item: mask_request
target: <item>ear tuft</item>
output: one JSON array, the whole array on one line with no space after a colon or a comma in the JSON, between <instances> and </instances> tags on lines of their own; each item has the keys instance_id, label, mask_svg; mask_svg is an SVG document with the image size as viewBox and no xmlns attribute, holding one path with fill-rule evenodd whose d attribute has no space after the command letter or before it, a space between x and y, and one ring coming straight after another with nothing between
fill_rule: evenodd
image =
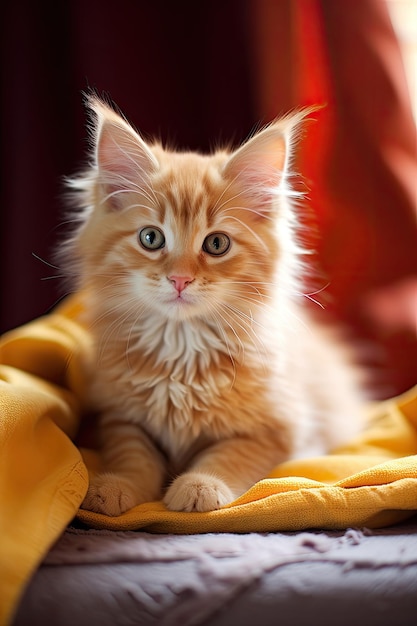
<instances>
[{"instance_id":1,"label":"ear tuft","mask_svg":"<svg viewBox=\"0 0 417 626\"><path fill-rule=\"evenodd\" d=\"M87 99L87 103L94 116L93 129L95 162L98 172L98 179L103 188L106 205L113 210L120 210L123 206L123 192L127 190L135 191L148 184L151 173L157 170L159 166L157 159L144 141L125 119L98 98L92 96Z\"/></svg>"},{"instance_id":2,"label":"ear tuft","mask_svg":"<svg viewBox=\"0 0 417 626\"><path fill-rule=\"evenodd\" d=\"M284 187L289 170L289 166L294 146L298 137L300 127L305 118L317 108L311 107L290 114L274 122L267 126L251 138L233 153L224 166L223 174L225 178L240 183L246 191L256 197L260 209L269 204L279 189Z\"/></svg>"}]
</instances>

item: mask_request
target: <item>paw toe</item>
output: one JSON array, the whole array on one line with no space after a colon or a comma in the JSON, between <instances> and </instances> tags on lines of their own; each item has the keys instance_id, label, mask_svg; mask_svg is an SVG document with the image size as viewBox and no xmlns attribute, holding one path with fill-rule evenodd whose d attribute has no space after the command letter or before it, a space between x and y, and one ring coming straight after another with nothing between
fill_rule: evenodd
<instances>
[{"instance_id":1,"label":"paw toe","mask_svg":"<svg viewBox=\"0 0 417 626\"><path fill-rule=\"evenodd\" d=\"M135 491L130 481L112 474L103 474L94 478L90 483L88 491L81 508L111 516L117 516L130 509L138 503L135 495Z\"/></svg>"},{"instance_id":2,"label":"paw toe","mask_svg":"<svg viewBox=\"0 0 417 626\"><path fill-rule=\"evenodd\" d=\"M224 482L217 478L203 474L193 472L178 477L172 484L168 490L164 499L165 504L170 510L191 512L194 511L205 512L218 509L233 500L233 495L230 489Z\"/></svg>"}]
</instances>

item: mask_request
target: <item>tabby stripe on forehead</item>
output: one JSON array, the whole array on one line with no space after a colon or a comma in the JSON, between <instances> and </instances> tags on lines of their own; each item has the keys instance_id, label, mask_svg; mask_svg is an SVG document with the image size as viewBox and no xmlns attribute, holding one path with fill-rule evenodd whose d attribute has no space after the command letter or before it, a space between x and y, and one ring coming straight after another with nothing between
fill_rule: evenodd
<instances>
[{"instance_id":1,"label":"tabby stripe on forehead","mask_svg":"<svg viewBox=\"0 0 417 626\"><path fill-rule=\"evenodd\" d=\"M165 220L166 214L166 194L164 193L165 194L161 194L162 198L162 201L157 204L153 209L153 213L157 215L157 218L161 224L163 224Z\"/></svg>"},{"instance_id":2,"label":"tabby stripe on forehead","mask_svg":"<svg viewBox=\"0 0 417 626\"><path fill-rule=\"evenodd\" d=\"M194 217L198 212L204 209L204 204L208 192L200 189L188 190L181 189L178 184L168 189L166 193L166 197L172 211L175 212L175 216L182 221L184 225L189 224L190 217Z\"/></svg>"}]
</instances>

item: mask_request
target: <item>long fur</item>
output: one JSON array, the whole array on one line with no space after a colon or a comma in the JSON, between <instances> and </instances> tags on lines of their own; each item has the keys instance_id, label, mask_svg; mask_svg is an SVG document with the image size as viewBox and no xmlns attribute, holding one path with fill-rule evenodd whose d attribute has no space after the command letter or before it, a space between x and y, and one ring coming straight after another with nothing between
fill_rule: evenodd
<instances>
[{"instance_id":1,"label":"long fur","mask_svg":"<svg viewBox=\"0 0 417 626\"><path fill-rule=\"evenodd\" d=\"M292 155L300 129L310 110L298 111L260 130L236 151L218 151L210 155L170 151L157 144L147 144L123 117L94 96L87 101L92 114L92 147L90 168L69 183L77 198L79 227L64 247L69 274L76 274L87 301L85 319L96 342L96 366L90 390L90 406L100 413L100 435L104 471L91 477L85 508L115 516L138 504L163 497L168 509L202 511L216 509L233 500L287 458L331 449L358 431L360 398L355 374L338 339L308 318L294 295L302 292L303 252L296 240L296 195L290 185ZM216 247L229 241L231 245L218 256L209 245L211 240ZM145 248L147 231L151 243L164 237L162 247Z\"/></svg>"}]
</instances>

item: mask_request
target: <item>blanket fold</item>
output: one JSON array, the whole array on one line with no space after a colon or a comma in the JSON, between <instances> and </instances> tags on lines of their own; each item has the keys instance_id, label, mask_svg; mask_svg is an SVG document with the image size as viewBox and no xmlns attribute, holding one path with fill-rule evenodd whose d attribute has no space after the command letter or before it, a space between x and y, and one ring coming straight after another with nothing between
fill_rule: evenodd
<instances>
[{"instance_id":1,"label":"blanket fold","mask_svg":"<svg viewBox=\"0 0 417 626\"><path fill-rule=\"evenodd\" d=\"M400 396L369 407L369 427L361 436L333 453L322 457L289 461L282 464L233 503L218 511L206 513L176 513L167 511L162 502L145 503L114 519L79 509L88 487L88 471L94 464L97 453L74 444L83 414L86 383L91 367L92 346L89 334L78 320L82 307L82 297L78 295L68 300L53 313L6 334L0 342L0 494L1 500L0 531L0 624L9 624L28 580L47 552L74 517L93 527L120 530L145 530L163 533L241 532L294 531L309 528L343 529L352 526L382 527L401 521L417 511L417 386Z\"/></svg>"}]
</instances>

